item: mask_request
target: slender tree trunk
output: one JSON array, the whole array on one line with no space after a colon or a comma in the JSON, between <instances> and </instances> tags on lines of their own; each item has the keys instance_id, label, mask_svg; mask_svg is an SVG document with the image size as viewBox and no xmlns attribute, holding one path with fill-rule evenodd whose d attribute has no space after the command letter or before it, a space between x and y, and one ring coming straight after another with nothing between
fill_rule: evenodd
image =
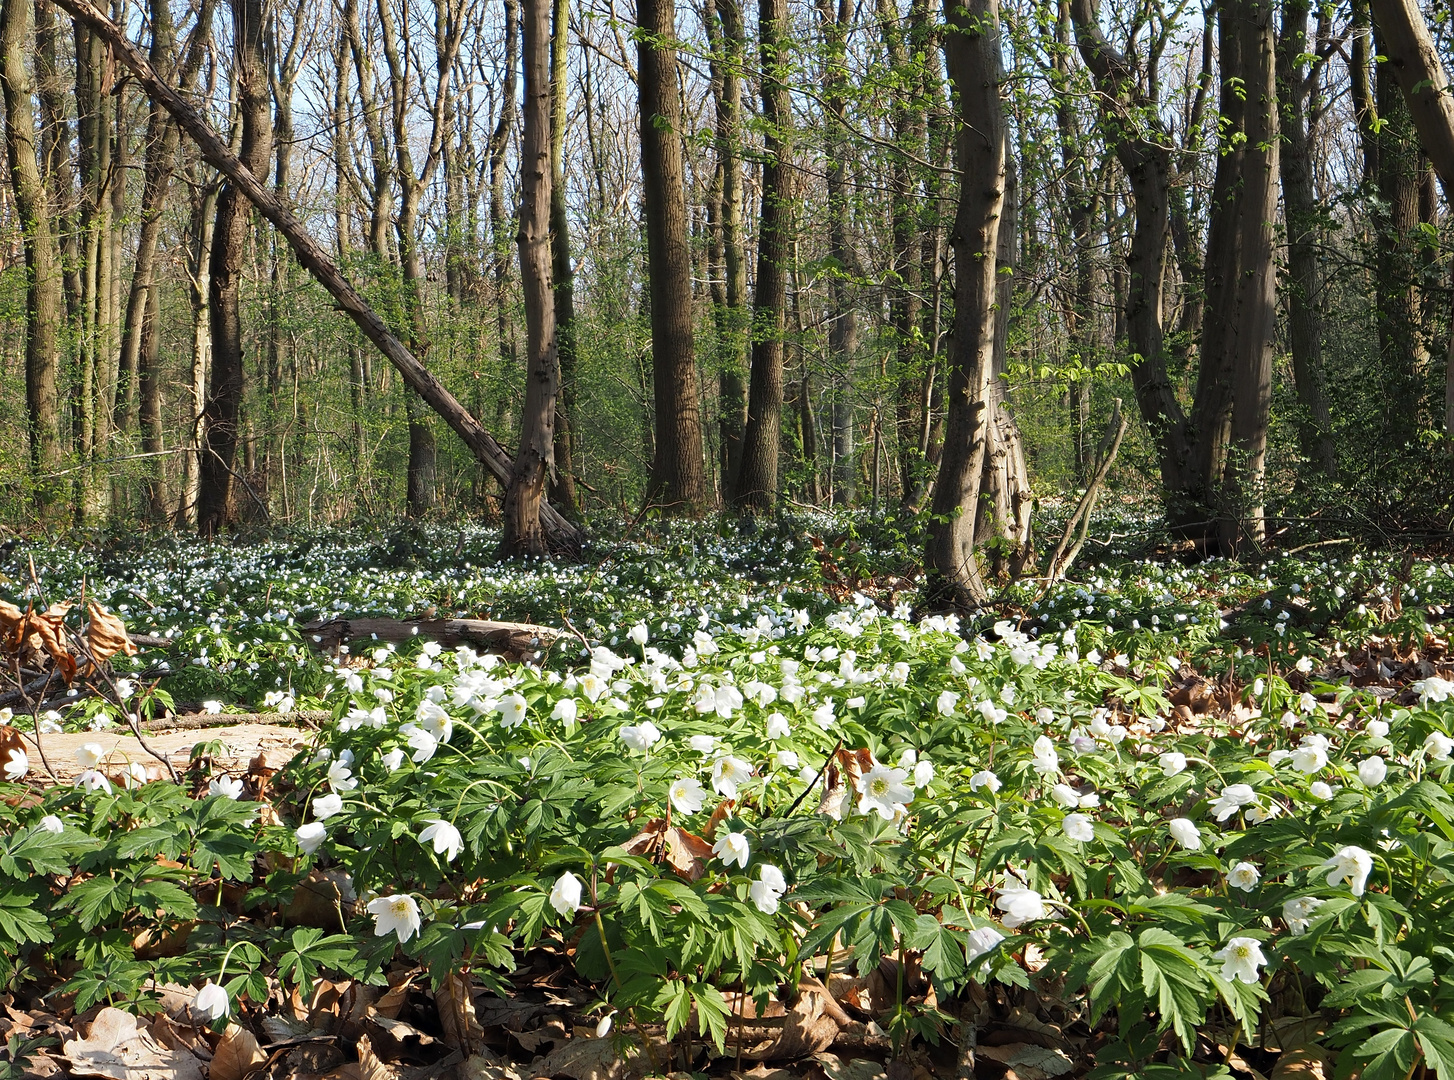
<instances>
[{"instance_id":1,"label":"slender tree trunk","mask_svg":"<svg viewBox=\"0 0 1454 1080\"><path fill-rule=\"evenodd\" d=\"M955 162L960 174L960 195L951 237L955 261L955 323L949 370L948 415L943 453L936 481L926 547L926 603L933 608L969 608L988 598L975 547L980 495L992 411L991 387L994 365L998 235L1006 188L1006 127L1000 95L1001 47L998 0L945 0L945 54L959 121L955 143Z\"/></svg>"},{"instance_id":2,"label":"slender tree trunk","mask_svg":"<svg viewBox=\"0 0 1454 1080\"><path fill-rule=\"evenodd\" d=\"M505 198L506 161L517 112L518 62L520 50L520 0L504 0L505 28L504 40L505 70L500 92L501 106L497 122L489 141L491 263L495 305L495 318L502 371L508 377L516 362L513 331L508 292L509 280L509 229ZM504 409L504 398L502 394L500 407Z\"/></svg>"},{"instance_id":3,"label":"slender tree trunk","mask_svg":"<svg viewBox=\"0 0 1454 1080\"><path fill-rule=\"evenodd\" d=\"M719 223L722 253L723 285L721 302L714 304L719 342L718 363L719 463L723 503L730 503L741 462L742 437L746 418L744 363L748 342L747 280L743 236L743 199L741 146L742 72L746 51L741 0L717 0L713 7L720 19L720 38L709 15L707 22L713 45L712 57L717 171L720 176L720 204Z\"/></svg>"},{"instance_id":4,"label":"slender tree trunk","mask_svg":"<svg viewBox=\"0 0 1454 1080\"><path fill-rule=\"evenodd\" d=\"M1304 57L1311 52L1308 31L1311 0L1284 0L1277 59L1283 142L1279 159L1287 235L1287 335L1299 404L1297 426L1301 451L1325 477L1337 472L1337 460L1331 432L1331 415L1324 391L1322 353L1323 278L1319 252L1321 212L1314 191L1311 151L1311 118L1319 107L1318 70L1310 71Z\"/></svg>"},{"instance_id":5,"label":"slender tree trunk","mask_svg":"<svg viewBox=\"0 0 1454 1080\"><path fill-rule=\"evenodd\" d=\"M688 233L676 48L675 7L671 0L637 0L639 112L652 344L655 455L647 499L673 514L694 516L705 510L707 501L693 327L690 239Z\"/></svg>"},{"instance_id":6,"label":"slender tree trunk","mask_svg":"<svg viewBox=\"0 0 1454 1080\"><path fill-rule=\"evenodd\" d=\"M31 47L31 0L6 0L0 7L0 85L4 96L6 152L16 211L22 228L26 274L25 374L28 439L35 505L40 518L49 520L60 500L52 473L57 471L62 456L57 385L57 349L62 318L62 291L60 252L51 224L52 201L38 164L33 90L25 58Z\"/></svg>"},{"instance_id":7,"label":"slender tree trunk","mask_svg":"<svg viewBox=\"0 0 1454 1080\"><path fill-rule=\"evenodd\" d=\"M551 185L550 120L550 0L524 0L522 7L524 98L521 156L521 201L517 242L527 327L526 386L519 444L504 505L504 527L500 549L502 556L547 555L546 538L539 519L547 476L554 463L554 422L559 379L549 245L549 222Z\"/></svg>"},{"instance_id":8,"label":"slender tree trunk","mask_svg":"<svg viewBox=\"0 0 1454 1080\"><path fill-rule=\"evenodd\" d=\"M251 211L248 200L231 181L219 193L209 269L211 366L205 414L205 443L199 478L198 531L204 537L215 536L231 524L235 516L233 477L245 383L242 335L241 288ZM271 115L265 51L262 0L231 0L242 132L240 158L255 176L265 176L272 153Z\"/></svg>"},{"instance_id":9,"label":"slender tree trunk","mask_svg":"<svg viewBox=\"0 0 1454 1080\"><path fill-rule=\"evenodd\" d=\"M906 507L921 484L924 467L916 434L923 421L917 414L922 401L921 388L927 358L919 330L922 281L918 196L911 159L924 156L928 104L917 91L918 75L909 58L909 47L895 0L877 0L877 11L896 98L892 119L896 151L890 159L891 227L894 249L894 275L888 303L897 378L895 413L902 501ZM927 0L914 0L914 27L923 23ZM915 41L916 50L924 43Z\"/></svg>"},{"instance_id":10,"label":"slender tree trunk","mask_svg":"<svg viewBox=\"0 0 1454 1080\"><path fill-rule=\"evenodd\" d=\"M555 468L550 486L551 501L569 518L579 518L572 451L576 388L576 361L574 295L574 270L571 252L564 153L564 138L567 121L569 21L569 0L553 0L553 23L551 45L552 86L551 117L551 156L552 178L550 211L552 264L560 386L556 407L555 430Z\"/></svg>"},{"instance_id":11,"label":"slender tree trunk","mask_svg":"<svg viewBox=\"0 0 1454 1080\"><path fill-rule=\"evenodd\" d=\"M787 0L759 0L759 19L764 135L764 155L762 165L762 207L752 328L752 353L748 409L739 474L733 490L734 505L747 512L771 510L776 504L782 406L786 281L791 249L791 217L792 181L789 161L792 115L787 79L790 61Z\"/></svg>"}]
</instances>

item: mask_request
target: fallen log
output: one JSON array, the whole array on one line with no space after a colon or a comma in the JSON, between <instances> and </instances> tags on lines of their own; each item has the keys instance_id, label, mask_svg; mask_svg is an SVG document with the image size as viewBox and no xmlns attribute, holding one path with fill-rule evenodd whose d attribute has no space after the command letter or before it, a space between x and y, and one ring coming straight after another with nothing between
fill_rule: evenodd
<instances>
[{"instance_id":1,"label":"fallen log","mask_svg":"<svg viewBox=\"0 0 1454 1080\"><path fill-rule=\"evenodd\" d=\"M187 771L193 746L200 742L218 743L220 752L212 755L215 772L225 775L244 775L254 759L263 754L270 769L278 768L297 753L310 748L313 731L268 724L236 724L202 733L195 730L179 730L148 733L147 745L167 762L180 775ZM27 780L41 785L58 782L72 785L85 769L76 754L86 744L98 745L102 761L96 768L114 783L123 781L129 766L135 764L143 770L148 780L164 779L167 775L161 764L126 727L117 726L103 731L45 735L38 741L34 732L19 732L32 767ZM45 762L54 770L54 778L46 776Z\"/></svg>"},{"instance_id":2,"label":"fallen log","mask_svg":"<svg viewBox=\"0 0 1454 1080\"><path fill-rule=\"evenodd\" d=\"M535 624L467 619L440 619L406 620L372 617L315 621L300 627L310 644L324 651L334 651L350 641L377 641L397 644L417 638L436 641L445 646L468 645L477 649L499 654L515 662L531 659L565 635L563 631Z\"/></svg>"}]
</instances>

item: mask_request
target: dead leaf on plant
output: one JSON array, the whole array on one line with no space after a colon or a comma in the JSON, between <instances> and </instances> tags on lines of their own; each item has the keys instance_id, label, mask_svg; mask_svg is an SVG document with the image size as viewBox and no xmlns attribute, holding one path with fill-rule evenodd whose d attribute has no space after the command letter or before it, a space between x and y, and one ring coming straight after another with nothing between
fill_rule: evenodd
<instances>
[{"instance_id":1,"label":"dead leaf on plant","mask_svg":"<svg viewBox=\"0 0 1454 1080\"><path fill-rule=\"evenodd\" d=\"M136 655L138 650L127 634L124 622L117 616L106 611L92 600L88 604L89 623L86 630L86 643L94 666L102 664L118 653L128 656Z\"/></svg>"},{"instance_id":2,"label":"dead leaf on plant","mask_svg":"<svg viewBox=\"0 0 1454 1080\"><path fill-rule=\"evenodd\" d=\"M201 1062L195 1056L162 1046L145 1028L139 1027L135 1016L109 1006L98 1014L84 1039L67 1039L62 1048L72 1077L102 1077L108 1080L203 1080L204 1072ZM213 1080L225 1080L213 1072Z\"/></svg>"},{"instance_id":3,"label":"dead leaf on plant","mask_svg":"<svg viewBox=\"0 0 1454 1080\"><path fill-rule=\"evenodd\" d=\"M473 1049L482 1043L484 1032L476 1017L471 991L473 985L467 971L451 971L435 992L435 1002L445 1044L452 1049L460 1049L468 1056Z\"/></svg>"},{"instance_id":4,"label":"dead leaf on plant","mask_svg":"<svg viewBox=\"0 0 1454 1080\"><path fill-rule=\"evenodd\" d=\"M653 819L647 823L639 833L624 845L624 850L632 854L651 854L659 850L663 852L665 863L681 876L690 881L697 881L706 873L706 865L713 855L713 846L701 837L674 826L667 826L665 819Z\"/></svg>"}]
</instances>

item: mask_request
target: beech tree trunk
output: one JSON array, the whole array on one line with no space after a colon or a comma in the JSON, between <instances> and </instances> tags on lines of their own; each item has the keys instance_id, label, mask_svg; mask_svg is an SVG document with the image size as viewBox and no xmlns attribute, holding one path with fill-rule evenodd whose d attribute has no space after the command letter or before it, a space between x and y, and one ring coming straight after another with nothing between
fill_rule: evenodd
<instances>
[{"instance_id":1,"label":"beech tree trunk","mask_svg":"<svg viewBox=\"0 0 1454 1080\"><path fill-rule=\"evenodd\" d=\"M252 209L246 196L229 180L219 194L209 270L211 354L211 368L204 422L206 426L204 452L200 465L197 530L204 537L213 537L229 526L235 518L234 468L245 384L242 337L241 286ZM266 176L272 150L271 116L264 41L263 0L231 0L242 132L239 157L254 176Z\"/></svg>"},{"instance_id":2,"label":"beech tree trunk","mask_svg":"<svg viewBox=\"0 0 1454 1080\"><path fill-rule=\"evenodd\" d=\"M783 390L784 335L786 314L786 280L791 258L791 218L792 180L788 159L792 120L789 87L789 18L786 0L759 0L759 28L764 134L764 155L762 165L762 204L752 325L752 354L747 415L739 473L733 491L734 506L749 512L772 510L777 500Z\"/></svg>"},{"instance_id":3,"label":"beech tree trunk","mask_svg":"<svg viewBox=\"0 0 1454 1080\"><path fill-rule=\"evenodd\" d=\"M695 517L706 508L707 498L694 341L690 241L688 233L676 48L675 5L669 0L637 0L639 112L650 303L655 431L655 454L647 498L669 513Z\"/></svg>"},{"instance_id":4,"label":"beech tree trunk","mask_svg":"<svg viewBox=\"0 0 1454 1080\"><path fill-rule=\"evenodd\" d=\"M26 274L25 374L28 442L35 504L40 517L49 520L60 500L53 476L62 458L57 385L57 353L63 306L60 252L53 226L53 203L38 165L33 90L25 58L32 48L31 0L6 0L0 7L0 81L5 105L5 143L16 212L22 229Z\"/></svg>"},{"instance_id":5,"label":"beech tree trunk","mask_svg":"<svg viewBox=\"0 0 1454 1080\"><path fill-rule=\"evenodd\" d=\"M1262 538L1262 484L1271 395L1271 361L1276 308L1273 238L1278 168L1278 125L1272 14L1270 0L1230 0L1217 11L1222 85L1220 108L1222 118L1206 255L1205 313L1194 415L1196 442L1189 502L1216 518L1223 548L1235 551L1243 539L1258 543Z\"/></svg>"},{"instance_id":6,"label":"beech tree trunk","mask_svg":"<svg viewBox=\"0 0 1454 1080\"><path fill-rule=\"evenodd\" d=\"M960 195L950 240L954 255L955 305L953 342L948 359L948 412L942 456L934 492L926 549L926 603L932 608L968 609L982 603L988 595L975 545L981 489L993 406L991 384L994 367L999 230L1006 192L1006 127L1000 95L1001 53L998 0L945 0L947 68L955 96L958 125L955 142L955 162L960 174Z\"/></svg>"},{"instance_id":7,"label":"beech tree trunk","mask_svg":"<svg viewBox=\"0 0 1454 1080\"><path fill-rule=\"evenodd\" d=\"M522 0L522 23L524 87L523 128L520 157L521 197L517 241L527 329L526 384L519 443L504 504L504 528L500 548L501 556L543 556L549 553L539 517L548 474L554 463L554 426L558 380L554 307L551 278L549 223L551 187L550 118L550 0Z\"/></svg>"}]
</instances>

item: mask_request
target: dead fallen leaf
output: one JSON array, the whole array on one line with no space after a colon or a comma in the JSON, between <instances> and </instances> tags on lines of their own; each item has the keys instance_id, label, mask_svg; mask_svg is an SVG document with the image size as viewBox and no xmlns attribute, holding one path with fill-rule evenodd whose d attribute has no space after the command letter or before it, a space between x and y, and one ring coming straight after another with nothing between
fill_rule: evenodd
<instances>
[{"instance_id":1,"label":"dead fallen leaf","mask_svg":"<svg viewBox=\"0 0 1454 1080\"><path fill-rule=\"evenodd\" d=\"M256 1038L250 1031L240 1025L233 1023L227 1026L214 1053L209 1074L209 1080L241 1080L264 1064L268 1056L261 1050Z\"/></svg>"},{"instance_id":2,"label":"dead fallen leaf","mask_svg":"<svg viewBox=\"0 0 1454 1080\"><path fill-rule=\"evenodd\" d=\"M813 1055L812 1060L820 1066L829 1080L886 1080L887 1075L883 1064L869 1059L853 1059L845 1061L833 1053L822 1052Z\"/></svg>"},{"instance_id":3,"label":"dead fallen leaf","mask_svg":"<svg viewBox=\"0 0 1454 1080\"><path fill-rule=\"evenodd\" d=\"M645 824L641 831L624 845L624 849L631 854L649 855L661 850L664 854L666 863L681 876L691 881L699 880L706 873L706 865L713 855L713 846L701 837L674 826L667 826L665 819L653 819Z\"/></svg>"},{"instance_id":4,"label":"dead fallen leaf","mask_svg":"<svg viewBox=\"0 0 1454 1080\"><path fill-rule=\"evenodd\" d=\"M978 1056L1002 1063L1012 1068L1022 1080L1045 1080L1071 1072L1074 1064L1071 1058L1062 1051L1025 1043L1016 1043L1003 1046L980 1046L977 1050Z\"/></svg>"},{"instance_id":5,"label":"dead fallen leaf","mask_svg":"<svg viewBox=\"0 0 1454 1080\"><path fill-rule=\"evenodd\" d=\"M527 1068L531 1077L550 1078L566 1077L570 1080L618 1080L628 1074L630 1062L618 1053L615 1040L608 1038L596 1038L578 1039L574 1038L565 1041L544 1057L536 1060Z\"/></svg>"},{"instance_id":6,"label":"dead fallen leaf","mask_svg":"<svg viewBox=\"0 0 1454 1080\"><path fill-rule=\"evenodd\" d=\"M452 1049L458 1049L469 1055L483 1040L483 1030L476 1017L471 991L471 980L467 972L451 971L435 992L435 1002L445 1044Z\"/></svg>"},{"instance_id":7,"label":"dead fallen leaf","mask_svg":"<svg viewBox=\"0 0 1454 1080\"><path fill-rule=\"evenodd\" d=\"M162 1046L148 1031L138 1025L136 1016L108 1006L98 1014L84 1039L68 1039L63 1046L63 1055L69 1064L71 1076L102 1077L108 1080L203 1080L204 1071L201 1062L195 1056Z\"/></svg>"},{"instance_id":8,"label":"dead fallen leaf","mask_svg":"<svg viewBox=\"0 0 1454 1080\"><path fill-rule=\"evenodd\" d=\"M318 1076L317 1080L395 1080L398 1074L395 1070L384 1064L374 1053L369 1038L363 1035L358 1041L357 1048L360 1061L342 1065Z\"/></svg>"},{"instance_id":9,"label":"dead fallen leaf","mask_svg":"<svg viewBox=\"0 0 1454 1080\"><path fill-rule=\"evenodd\" d=\"M1269 1076L1269 1080L1325 1080L1326 1072L1326 1062L1321 1051L1310 1046L1286 1051L1279 1058Z\"/></svg>"},{"instance_id":10,"label":"dead fallen leaf","mask_svg":"<svg viewBox=\"0 0 1454 1080\"><path fill-rule=\"evenodd\" d=\"M744 1044L740 1055L744 1060L761 1061L795 1061L828 1049L840 1033L840 1024L833 1014L842 1012L835 1002L831 1003L827 991L819 985L815 988L804 987L792 1009L784 1017L745 1020L741 1022Z\"/></svg>"}]
</instances>

